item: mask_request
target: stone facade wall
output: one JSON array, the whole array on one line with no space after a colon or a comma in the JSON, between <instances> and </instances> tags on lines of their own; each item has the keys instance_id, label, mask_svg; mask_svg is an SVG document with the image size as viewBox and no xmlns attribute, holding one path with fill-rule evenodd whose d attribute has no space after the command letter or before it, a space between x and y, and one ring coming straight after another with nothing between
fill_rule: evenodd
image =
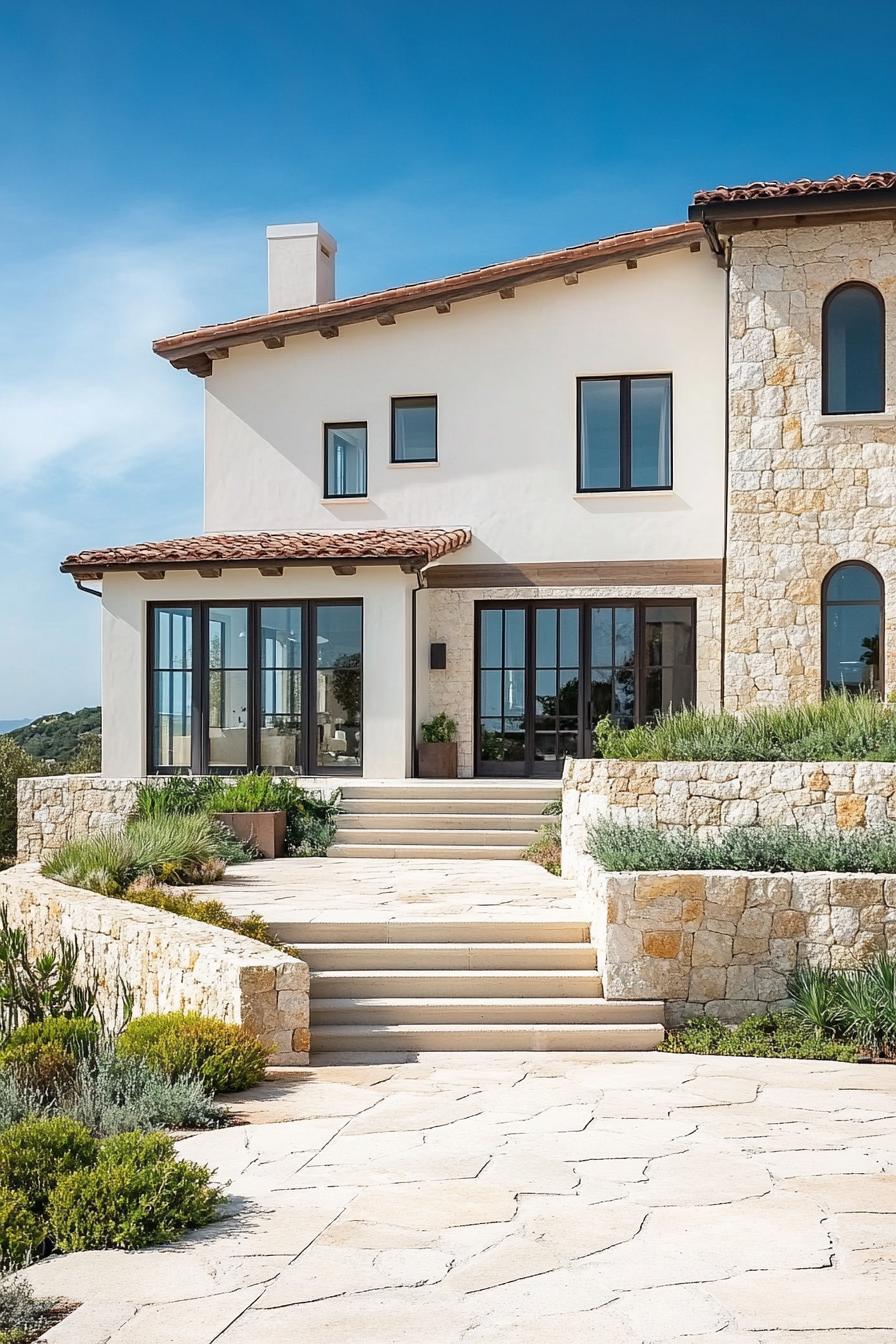
<instances>
[{"instance_id":1,"label":"stone facade wall","mask_svg":"<svg viewBox=\"0 0 896 1344\"><path fill-rule=\"evenodd\" d=\"M429 640L447 643L446 669L429 671L429 717L443 711L458 723L458 770L463 778L474 774L475 603L479 601L561 600L661 600L665 598L695 598L697 605L696 651L698 703L708 708L717 708L720 700L721 670L721 587L714 585L692 587L655 585L640 587L539 587L459 589L433 589L429 594Z\"/></svg>"},{"instance_id":2,"label":"stone facade wall","mask_svg":"<svg viewBox=\"0 0 896 1344\"><path fill-rule=\"evenodd\" d=\"M798 825L805 828L844 829L896 821L896 763L858 762L701 762L610 760L568 760L563 783L563 875L578 878L586 851L588 825L600 818L660 828L680 826L693 827L707 837L733 826Z\"/></svg>"},{"instance_id":3,"label":"stone facade wall","mask_svg":"<svg viewBox=\"0 0 896 1344\"><path fill-rule=\"evenodd\" d=\"M99 975L102 1008L112 1018L119 1008L118 989L119 977L134 995L135 1014L193 1010L250 1028L272 1049L272 1064L307 1064L309 1047L309 969L305 963L245 937L158 910L105 897L43 878L31 864L16 866L0 874L0 903L7 908L12 925L26 929L32 947L38 951L55 950L59 936L78 939L86 967Z\"/></svg>"},{"instance_id":4,"label":"stone facade wall","mask_svg":"<svg viewBox=\"0 0 896 1344\"><path fill-rule=\"evenodd\" d=\"M800 964L842 969L856 966L878 951L896 952L896 877L816 873L668 872L607 873L596 870L591 883L605 995L611 999L665 999L668 1025L674 1026L690 1015L707 1012L733 1023L751 1014L784 1007L787 974Z\"/></svg>"},{"instance_id":5,"label":"stone facade wall","mask_svg":"<svg viewBox=\"0 0 896 1344\"><path fill-rule=\"evenodd\" d=\"M18 780L17 799L17 857L19 862L38 862L55 852L70 839L96 834L117 827L133 809L140 780L106 778L99 775L61 775Z\"/></svg>"},{"instance_id":6,"label":"stone facade wall","mask_svg":"<svg viewBox=\"0 0 896 1344\"><path fill-rule=\"evenodd\" d=\"M879 221L748 232L733 239L729 343L730 472L726 612L725 700L732 711L756 704L816 700L821 692L821 584L832 566L844 560L866 560L880 570L886 589L884 681L889 688L896 684L896 344L887 339L887 411L871 416L829 417L821 416L821 338L823 301L832 288L851 280L868 281L881 291L891 316L896 298L896 221Z\"/></svg>"}]
</instances>

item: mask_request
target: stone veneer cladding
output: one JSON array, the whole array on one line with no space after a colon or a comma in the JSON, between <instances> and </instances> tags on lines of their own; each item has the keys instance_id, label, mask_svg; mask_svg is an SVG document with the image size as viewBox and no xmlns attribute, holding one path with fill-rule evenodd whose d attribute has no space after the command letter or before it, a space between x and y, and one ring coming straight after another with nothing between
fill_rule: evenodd
<instances>
[{"instance_id":1,"label":"stone veneer cladding","mask_svg":"<svg viewBox=\"0 0 896 1344\"><path fill-rule=\"evenodd\" d=\"M458 771L463 778L474 774L475 603L482 601L516 602L527 601L635 600L696 599L697 609L696 647L697 701L708 709L719 707L721 668L721 586L714 585L690 587L649 585L641 586L557 587L501 587L470 589L434 589L429 592L429 640L446 643L446 669L429 673L429 717L443 711L458 723Z\"/></svg>"},{"instance_id":2,"label":"stone veneer cladding","mask_svg":"<svg viewBox=\"0 0 896 1344\"><path fill-rule=\"evenodd\" d=\"M270 1046L273 1064L296 1065L309 1061L309 968L304 962L238 934L165 912L70 887L41 876L34 865L27 864L0 873L0 903L8 910L12 926L26 928L32 949L56 952L60 936L77 940L85 967L99 976L101 1008L111 1020L119 1010L119 979L133 993L135 1015L191 1010L249 1027Z\"/></svg>"},{"instance_id":3,"label":"stone veneer cladding","mask_svg":"<svg viewBox=\"0 0 896 1344\"><path fill-rule=\"evenodd\" d=\"M823 301L832 288L851 280L870 282L880 290L887 306L890 329L896 306L896 221L879 221L755 231L733 237L729 341L730 364L729 517L726 605L725 706L736 711L757 703L784 703L818 699L821 688L821 584L834 564L853 559L871 562L880 572L886 585L885 684L896 685L896 645L893 598L896 586L896 345L889 330L886 346L886 413L877 416L829 417L821 416L821 338Z\"/></svg>"}]
</instances>

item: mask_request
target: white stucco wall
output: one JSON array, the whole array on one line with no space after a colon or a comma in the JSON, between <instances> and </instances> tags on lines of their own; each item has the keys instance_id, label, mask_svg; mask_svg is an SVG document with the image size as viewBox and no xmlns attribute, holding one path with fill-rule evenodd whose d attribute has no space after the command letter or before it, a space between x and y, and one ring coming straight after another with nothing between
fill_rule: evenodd
<instances>
[{"instance_id":1,"label":"white stucco wall","mask_svg":"<svg viewBox=\"0 0 896 1344\"><path fill-rule=\"evenodd\" d=\"M342 328L338 338L323 340L317 332L289 339L281 350L266 350L260 343L234 348L206 382L206 531L397 525L466 525L474 529L474 544L454 559L478 563L703 558L721 557L723 541L725 372L725 277L704 245L698 254L683 250L583 274L575 286L552 280L518 288L512 300L491 296L454 305L447 315L430 310L399 316L392 327L370 322ZM673 490L576 497L576 376L667 372L673 376ZM367 502L323 501L323 423L367 420L369 495ZM390 465L390 397L406 395L438 395L439 464Z\"/></svg>"},{"instance_id":2,"label":"white stucco wall","mask_svg":"<svg viewBox=\"0 0 896 1344\"><path fill-rule=\"evenodd\" d=\"M108 574L103 582L103 775L119 778L139 777L146 773L146 635L147 603L154 602L359 598L363 603L363 773L369 777L402 778L411 772L413 741L411 726L411 592L416 581L393 566L360 567L354 576L337 576L330 569L314 567L287 568L281 578L264 578L255 569L225 571L220 579L201 579L195 571L169 573L164 580L147 581L130 574Z\"/></svg>"}]
</instances>

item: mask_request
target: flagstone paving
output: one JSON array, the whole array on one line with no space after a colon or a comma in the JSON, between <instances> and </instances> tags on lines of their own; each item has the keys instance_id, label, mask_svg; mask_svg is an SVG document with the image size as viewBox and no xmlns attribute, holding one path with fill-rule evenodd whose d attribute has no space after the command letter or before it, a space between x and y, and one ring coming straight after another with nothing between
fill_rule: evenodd
<instances>
[{"instance_id":1,"label":"flagstone paving","mask_svg":"<svg viewBox=\"0 0 896 1344\"><path fill-rule=\"evenodd\" d=\"M228 1218L169 1247L132 1253L109 1251L53 1257L26 1272L35 1289L85 1303L46 1336L48 1344L393 1344L656 1344L671 1340L699 1344L881 1344L896 1337L892 1282L896 1259L896 1068L664 1055L500 1055L429 1055L421 1062L341 1063L288 1072L234 1102L247 1124L183 1140L181 1154L210 1164L229 1185Z\"/></svg>"}]
</instances>

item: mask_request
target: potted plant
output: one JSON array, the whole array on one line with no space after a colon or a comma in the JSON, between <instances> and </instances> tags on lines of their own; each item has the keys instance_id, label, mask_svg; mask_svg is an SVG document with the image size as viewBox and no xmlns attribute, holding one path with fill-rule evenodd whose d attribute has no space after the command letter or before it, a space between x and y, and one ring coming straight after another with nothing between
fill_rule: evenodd
<instances>
[{"instance_id":1,"label":"potted plant","mask_svg":"<svg viewBox=\"0 0 896 1344\"><path fill-rule=\"evenodd\" d=\"M423 778L457 778L457 723L444 713L440 713L430 720L422 724L421 729L422 740L418 752L418 775Z\"/></svg>"},{"instance_id":2,"label":"potted plant","mask_svg":"<svg viewBox=\"0 0 896 1344\"><path fill-rule=\"evenodd\" d=\"M285 852L287 814L274 795L274 781L268 773L242 775L234 784L221 790L210 802L210 807L216 820L230 829L237 839L256 850L259 855L266 858L282 857Z\"/></svg>"}]
</instances>

